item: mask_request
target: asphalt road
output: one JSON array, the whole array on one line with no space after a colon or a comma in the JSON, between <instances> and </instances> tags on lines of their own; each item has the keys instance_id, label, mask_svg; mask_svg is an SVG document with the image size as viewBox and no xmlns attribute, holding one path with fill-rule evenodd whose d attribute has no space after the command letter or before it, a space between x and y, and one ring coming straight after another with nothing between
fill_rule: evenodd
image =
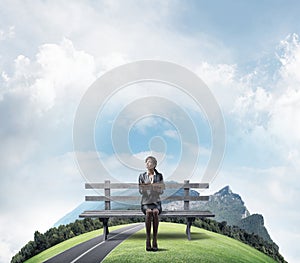
<instances>
[{"instance_id":1,"label":"asphalt road","mask_svg":"<svg viewBox=\"0 0 300 263\"><path fill-rule=\"evenodd\" d=\"M144 227L144 223L139 223L135 224L132 224L123 228L110 232L106 241L103 241L103 237L102 235L80 244L73 247L61 253L44 262L49 263L98 263L102 261L107 255L107 254L123 241L129 237L136 232L140 230Z\"/></svg>"}]
</instances>

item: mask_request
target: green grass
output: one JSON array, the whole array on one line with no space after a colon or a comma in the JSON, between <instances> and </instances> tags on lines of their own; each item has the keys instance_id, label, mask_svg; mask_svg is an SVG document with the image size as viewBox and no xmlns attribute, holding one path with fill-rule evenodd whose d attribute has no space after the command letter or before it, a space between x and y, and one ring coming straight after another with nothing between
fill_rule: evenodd
<instances>
[{"instance_id":1,"label":"green grass","mask_svg":"<svg viewBox=\"0 0 300 263\"><path fill-rule=\"evenodd\" d=\"M247 262L251 263L258 262L276 262L271 258L255 249L247 245L235 240L222 235L207 231L196 227L192 227L192 240L188 242L185 232L185 225L169 223L160 223L159 230L159 236L158 240L159 250L158 252L145 252L145 231L144 229L138 232L124 242L123 242L108 255L103 262L105 263L118 262L152 262L199 262L203 263L210 262L228 262L232 263L237 262Z\"/></svg>"},{"instance_id":2,"label":"green grass","mask_svg":"<svg viewBox=\"0 0 300 263\"><path fill-rule=\"evenodd\" d=\"M218 263L228 262L232 263L239 262L249 263L262 262L266 263L268 262L273 263L277 262L271 258L249 246L240 242L222 235L207 231L203 229L192 227L192 240L188 242L185 232L185 225L179 224L161 222L159 228L159 236L158 238L159 252L145 252L145 231L144 229L136 233L118 246L105 258L104 263L119 262L175 262L198 262L205 263L209 262ZM83 234L58 244L46 250L26 261L26 263L40 263L78 244L102 234L102 229ZM125 225L110 227L111 231L124 227Z\"/></svg>"},{"instance_id":3,"label":"green grass","mask_svg":"<svg viewBox=\"0 0 300 263\"><path fill-rule=\"evenodd\" d=\"M60 243L48 249L25 261L25 263L39 263L51 258L52 257L74 246L93 238L98 236L102 234L103 230L104 229L100 229L98 230L92 231L75 237ZM127 225L120 225L118 226L110 227L110 231L112 231L123 227Z\"/></svg>"}]
</instances>

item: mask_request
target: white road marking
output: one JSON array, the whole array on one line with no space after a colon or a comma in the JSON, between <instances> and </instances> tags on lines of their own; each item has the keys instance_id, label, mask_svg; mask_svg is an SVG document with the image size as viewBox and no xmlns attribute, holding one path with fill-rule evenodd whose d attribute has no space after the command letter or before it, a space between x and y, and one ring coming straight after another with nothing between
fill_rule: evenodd
<instances>
[{"instance_id":1,"label":"white road marking","mask_svg":"<svg viewBox=\"0 0 300 263\"><path fill-rule=\"evenodd\" d=\"M80 255L72 261L69 263L74 263L81 258L87 254L91 251L93 250L102 244L106 241L107 241L113 238L117 237L117 236L129 231L134 229L140 227L141 224L137 225L136 227L128 229L118 234L111 237L104 241L103 241L96 245L91 248Z\"/></svg>"}]
</instances>

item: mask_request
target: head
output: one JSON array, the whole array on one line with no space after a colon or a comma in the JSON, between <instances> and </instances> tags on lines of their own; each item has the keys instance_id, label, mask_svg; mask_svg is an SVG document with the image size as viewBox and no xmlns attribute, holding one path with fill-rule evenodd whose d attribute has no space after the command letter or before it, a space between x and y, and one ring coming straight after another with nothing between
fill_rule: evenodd
<instances>
[{"instance_id":1,"label":"head","mask_svg":"<svg viewBox=\"0 0 300 263\"><path fill-rule=\"evenodd\" d=\"M148 156L145 160L146 168L149 170L153 170L155 169L157 165L157 161L156 158L152 156Z\"/></svg>"}]
</instances>

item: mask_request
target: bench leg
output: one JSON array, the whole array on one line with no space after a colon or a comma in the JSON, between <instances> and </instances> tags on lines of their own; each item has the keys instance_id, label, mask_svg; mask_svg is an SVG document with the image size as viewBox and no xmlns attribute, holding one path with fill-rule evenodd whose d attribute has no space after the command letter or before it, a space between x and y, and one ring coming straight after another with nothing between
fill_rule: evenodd
<instances>
[{"instance_id":1,"label":"bench leg","mask_svg":"<svg viewBox=\"0 0 300 263\"><path fill-rule=\"evenodd\" d=\"M109 233L108 224L109 218L100 218L100 220L103 224L103 241L107 240L107 237Z\"/></svg>"},{"instance_id":2,"label":"bench leg","mask_svg":"<svg viewBox=\"0 0 300 263\"><path fill-rule=\"evenodd\" d=\"M186 235L187 233L188 239L189 240L191 240L191 234L190 230L191 226L195 219L195 218L188 217L187 220Z\"/></svg>"}]
</instances>

